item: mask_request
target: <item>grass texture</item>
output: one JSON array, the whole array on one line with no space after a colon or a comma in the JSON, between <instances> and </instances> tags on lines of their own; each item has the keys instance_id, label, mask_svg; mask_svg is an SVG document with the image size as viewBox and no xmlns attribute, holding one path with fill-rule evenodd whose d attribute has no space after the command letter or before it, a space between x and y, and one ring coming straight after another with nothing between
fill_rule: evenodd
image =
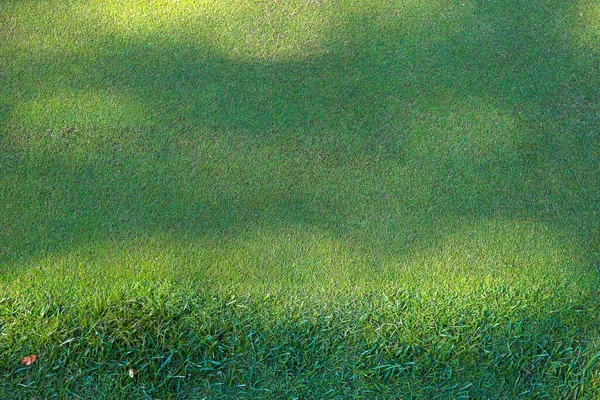
<instances>
[{"instance_id":1,"label":"grass texture","mask_svg":"<svg viewBox=\"0 0 600 400\"><path fill-rule=\"evenodd\" d=\"M413 398L600 399L600 8L595 0L484 1L423 0L172 0L0 0L0 398L196 398L349 398ZM19 361L28 354L40 355L32 366L22 366Z\"/></svg>"}]
</instances>

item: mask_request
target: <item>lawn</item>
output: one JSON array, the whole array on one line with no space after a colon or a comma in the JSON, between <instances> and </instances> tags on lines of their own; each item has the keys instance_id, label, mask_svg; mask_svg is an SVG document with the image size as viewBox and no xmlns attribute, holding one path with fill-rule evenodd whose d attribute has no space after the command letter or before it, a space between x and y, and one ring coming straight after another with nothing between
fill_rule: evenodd
<instances>
[{"instance_id":1,"label":"lawn","mask_svg":"<svg viewBox=\"0 0 600 400\"><path fill-rule=\"evenodd\" d=\"M386 0L0 0L0 398L164 399L265 398L303 399L410 398L600 399L600 4L595 0ZM30 367L20 363L27 355L39 356Z\"/></svg>"}]
</instances>

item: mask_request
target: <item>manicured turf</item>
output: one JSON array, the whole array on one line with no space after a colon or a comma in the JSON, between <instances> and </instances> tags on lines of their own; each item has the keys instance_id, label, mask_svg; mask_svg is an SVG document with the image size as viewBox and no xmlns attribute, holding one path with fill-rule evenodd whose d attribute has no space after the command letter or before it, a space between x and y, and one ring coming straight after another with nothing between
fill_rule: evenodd
<instances>
[{"instance_id":1,"label":"manicured turf","mask_svg":"<svg viewBox=\"0 0 600 400\"><path fill-rule=\"evenodd\" d=\"M600 398L600 7L596 0L464 1L268 0L244 1L0 0L0 398L507 398ZM29 353L40 356L31 367L19 363Z\"/></svg>"}]
</instances>

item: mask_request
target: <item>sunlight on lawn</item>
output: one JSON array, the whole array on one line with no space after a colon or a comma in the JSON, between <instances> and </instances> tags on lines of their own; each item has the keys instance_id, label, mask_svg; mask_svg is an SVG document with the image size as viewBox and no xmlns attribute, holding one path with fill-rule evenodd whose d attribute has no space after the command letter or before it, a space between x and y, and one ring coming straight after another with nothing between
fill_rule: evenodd
<instances>
[{"instance_id":1,"label":"sunlight on lawn","mask_svg":"<svg viewBox=\"0 0 600 400\"><path fill-rule=\"evenodd\" d=\"M572 289L585 286L582 281L587 269L586 257L582 252L577 241L572 238L569 232L561 232L544 224L526 220L500 220L481 220L473 224L466 224L440 241L437 245L407 257L408 272L397 270L404 275L406 281L414 280L425 286L430 285L432 289L440 287L453 292L471 291L483 285L503 285L535 288L544 286L553 290L568 287Z\"/></svg>"},{"instance_id":2,"label":"sunlight on lawn","mask_svg":"<svg viewBox=\"0 0 600 400\"><path fill-rule=\"evenodd\" d=\"M378 31L391 35L398 35L397 27L402 27L401 36L432 30L438 35L456 30L465 17L465 11L474 7L469 1L458 4L444 4L440 1L405 0L392 3L378 3L366 4L361 1L299 0L281 2L277 1L210 0L198 1L185 0L175 1L134 1L113 0L104 2L44 2L13 7L18 12L11 17L15 48L58 55L67 51L81 53L101 42L103 37L119 37L121 41L142 41L149 45L168 42L193 44L226 58L240 60L270 60L274 61L297 60L326 54L334 47L351 45ZM37 26L34 30L19 24L21 20L35 21ZM360 23L358 31L352 23Z\"/></svg>"},{"instance_id":3,"label":"sunlight on lawn","mask_svg":"<svg viewBox=\"0 0 600 400\"><path fill-rule=\"evenodd\" d=\"M575 13L579 13L575 17L579 23L577 31L578 38L584 46L596 51L600 51L600 2L593 0L580 0L574 8Z\"/></svg>"},{"instance_id":4,"label":"sunlight on lawn","mask_svg":"<svg viewBox=\"0 0 600 400\"><path fill-rule=\"evenodd\" d=\"M114 126L114 122L118 121L120 125L127 126L148 125L152 123L152 113L142 101L136 101L135 94L131 93L119 93L118 89L99 91L94 91L90 88L82 90L62 88L62 91L49 96L41 96L32 100L19 103L12 111L27 125L27 121L34 121L43 115L46 128L83 127L105 128ZM50 135L45 130L37 131L38 135Z\"/></svg>"},{"instance_id":5,"label":"sunlight on lawn","mask_svg":"<svg viewBox=\"0 0 600 400\"><path fill-rule=\"evenodd\" d=\"M265 290L264 285L364 285L399 279L402 284L423 283L469 281L476 270L473 287L488 279L511 283L514 276L554 271L546 279L560 279L562 266L584 264L577 249L551 230L563 223L569 229L581 221L570 215L580 191L555 165L577 172L577 161L560 159L573 141L539 99L554 101L554 86L542 88L555 61L571 67L570 56L541 58L540 70L521 67L532 64L512 35L518 22L474 2L454 3L411 1L381 4L350 1L339 14L336 2L321 1L131 2L113 0L109 2L40 3L14 6L12 45L16 54L6 73L17 83L44 79L42 86L13 84L8 88L9 144L28 156L15 174L34 195L16 187L8 195L11 204L29 204L38 219L17 215L11 223L35 244L40 238L60 248L70 240L64 261L59 250L50 259L26 263L32 271L52 269L57 262L65 273L97 266L99 279L116 274L162 278L191 275L219 285ZM596 36L598 7L590 2L579 7L588 27L585 41ZM88 239L79 235L88 228L95 260L77 261ZM240 230L231 241L204 237L223 230ZM154 233L169 229L188 238L181 243ZM121 227L125 243L111 244L115 227ZM18 23L21 19L35 22L36 29ZM471 24L467 20L478 12L484 15ZM135 248L135 256L114 255ZM249 214L258 225L242 223ZM451 221L466 221L466 225L448 226ZM503 41L504 49L497 47L497 33Z\"/></svg>"},{"instance_id":6,"label":"sunlight on lawn","mask_svg":"<svg viewBox=\"0 0 600 400\"><path fill-rule=\"evenodd\" d=\"M141 1L129 2L117 1L98 3L75 10L75 14L80 19L91 19L93 23L104 35L121 37L125 41L129 40L144 41L149 45L171 41L193 45L231 59L292 59L324 52L322 46L328 35L332 9L327 3L305 1L279 2L225 1L178 1L174 3L167 1Z\"/></svg>"},{"instance_id":7,"label":"sunlight on lawn","mask_svg":"<svg viewBox=\"0 0 600 400\"><path fill-rule=\"evenodd\" d=\"M220 131L178 136L171 132L152 132L149 141L128 131L112 138L110 129L99 136L92 130L73 133L73 139L65 138L66 132L49 132L60 137L42 140L47 146L38 148L33 137L23 146L36 160L52 165L62 185L54 189L62 217L53 209L30 225L61 228L70 244L46 258L24 263L32 275L43 274L45 282L67 278L110 286L114 279L125 281L198 278L208 285L247 292L358 288L364 290L387 284L450 291L474 290L481 285L567 284L582 271L567 271L574 266L587 266L574 235L556 230L558 225L537 217L521 218L512 215L511 207L523 215L523 198L531 208L546 200L536 187L543 184L517 159L529 133L512 115L478 97L457 100L445 92L424 112L417 107L399 126L391 125L387 129L404 129L403 157L396 157L370 142L355 145L351 157L322 140L311 145L303 136L263 142L251 136ZM91 230L97 236L87 245L76 226ZM94 110L92 101L80 118L91 118ZM41 150L55 149L56 156L35 156ZM93 148L106 142L107 148Z\"/></svg>"},{"instance_id":8,"label":"sunlight on lawn","mask_svg":"<svg viewBox=\"0 0 600 400\"><path fill-rule=\"evenodd\" d=\"M89 17L99 19L98 24L108 34L152 41L168 39L197 44L205 47L225 58L241 60L296 60L325 54L342 39L341 43L349 44L365 38L355 32L348 32L347 24L359 20L363 26L359 32L369 34L375 29L384 30L401 24L405 33L421 31L433 26L437 31L443 26L456 25L459 14L456 7L444 5L440 2L424 2L420 0L406 0L393 3L372 3L322 0L266 1L245 1L241 0L219 1L210 0L202 2L178 1L175 6L169 1L136 2L135 13L131 12L131 2L113 1L89 12Z\"/></svg>"},{"instance_id":9,"label":"sunlight on lawn","mask_svg":"<svg viewBox=\"0 0 600 400\"><path fill-rule=\"evenodd\" d=\"M427 293L433 298L459 294L468 295L489 289L501 287L523 293L537 293L547 300L560 298L564 301L586 291L594 281L592 273L588 270L585 255L567 232L559 232L542 224L524 220L489 220L457 225L456 232L436 241L429 242L427 248L415 251L398 248L382 248L365 243L365 238L356 232L346 237L337 237L313 228L287 227L273 228L259 227L221 236L190 238L172 234L146 235L124 241L110 240L90 243L36 260L13 275L22 282L18 290L24 290L28 285L33 290L67 287L72 289L101 293L116 285L170 282L180 285L190 282L198 290L213 290L217 293L233 293L239 296L261 296L269 293L284 295L289 294L331 298L349 291L355 295L376 290L410 290Z\"/></svg>"}]
</instances>

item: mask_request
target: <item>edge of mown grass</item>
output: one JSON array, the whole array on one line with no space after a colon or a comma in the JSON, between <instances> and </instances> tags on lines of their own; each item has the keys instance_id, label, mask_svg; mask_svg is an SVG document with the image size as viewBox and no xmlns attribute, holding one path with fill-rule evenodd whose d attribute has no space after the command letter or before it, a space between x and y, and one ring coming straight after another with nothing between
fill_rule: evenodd
<instances>
[{"instance_id":1,"label":"edge of mown grass","mask_svg":"<svg viewBox=\"0 0 600 400\"><path fill-rule=\"evenodd\" d=\"M598 297L580 298L578 304L548 304L540 309L536 295L513 288L489 287L463 295L393 288L363 292L360 296L324 291L303 295L280 292L268 296L241 298L232 293L201 290L187 294L171 283L117 283L112 291L91 297L76 304L69 301L70 295L58 296L43 292L15 297L8 293L0 301L0 324L2 354L0 392L5 397L75 395L84 398L126 398L132 396L166 397L225 396L264 398L271 396L321 397L392 396L421 397L494 397L503 392L509 398L554 397L592 398L599 382L598 343L593 342L597 337ZM17 364L24 354L40 354L39 360L30 368ZM130 367L140 372L133 380L126 375Z\"/></svg>"}]
</instances>

